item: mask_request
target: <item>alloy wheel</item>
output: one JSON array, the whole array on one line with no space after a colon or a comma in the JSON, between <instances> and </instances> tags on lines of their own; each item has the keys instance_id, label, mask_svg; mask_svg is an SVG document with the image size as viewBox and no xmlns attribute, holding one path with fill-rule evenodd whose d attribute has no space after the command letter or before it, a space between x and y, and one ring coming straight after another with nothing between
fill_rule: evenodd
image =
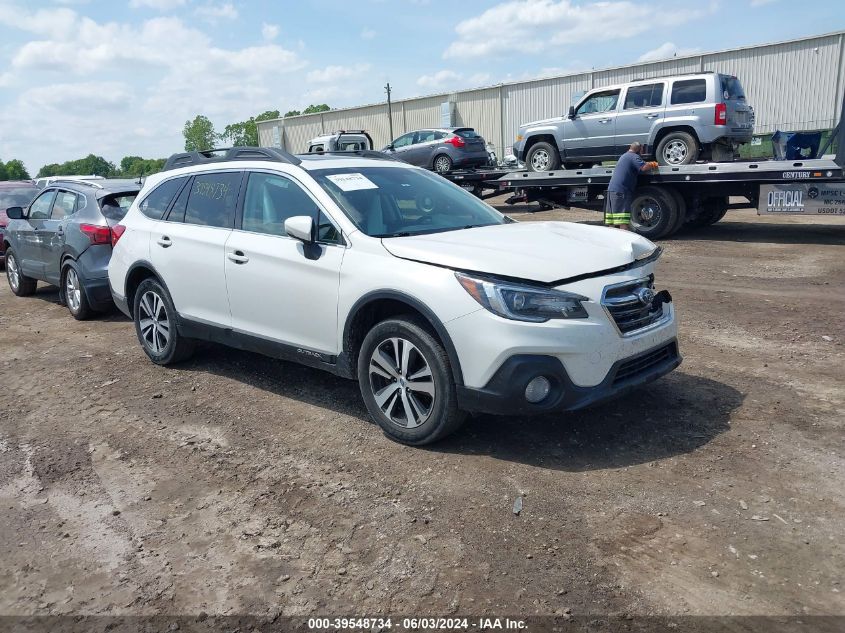
<instances>
[{"instance_id":1,"label":"alloy wheel","mask_svg":"<svg viewBox=\"0 0 845 633\"><path fill-rule=\"evenodd\" d=\"M543 149L539 149L533 154L531 160L533 171L547 171L550 164L551 157L547 151Z\"/></svg>"},{"instance_id":2,"label":"alloy wheel","mask_svg":"<svg viewBox=\"0 0 845 633\"><path fill-rule=\"evenodd\" d=\"M17 291L20 281L20 274L16 259L13 255L6 255L6 265L7 273L10 285L13 291Z\"/></svg>"},{"instance_id":3,"label":"alloy wheel","mask_svg":"<svg viewBox=\"0 0 845 633\"><path fill-rule=\"evenodd\" d=\"M686 143L680 140L672 140L663 149L663 155L664 159L667 163L672 165L683 164L688 154L689 150Z\"/></svg>"},{"instance_id":4,"label":"alloy wheel","mask_svg":"<svg viewBox=\"0 0 845 633\"><path fill-rule=\"evenodd\" d=\"M436 396L436 390L431 368L419 348L405 338L392 337L383 341L373 350L368 369L370 386L375 402L385 416L398 426L405 428L415 428L426 422L431 415Z\"/></svg>"},{"instance_id":5,"label":"alloy wheel","mask_svg":"<svg viewBox=\"0 0 845 633\"><path fill-rule=\"evenodd\" d=\"M444 173L449 171L451 167L451 162L449 158L444 156L439 156L435 161L435 170L439 173Z\"/></svg>"},{"instance_id":6,"label":"alloy wheel","mask_svg":"<svg viewBox=\"0 0 845 633\"><path fill-rule=\"evenodd\" d=\"M141 297L139 304L139 322L142 338L145 344L154 354L160 354L166 349L169 342L171 325L163 299L156 292L148 291Z\"/></svg>"},{"instance_id":7,"label":"alloy wheel","mask_svg":"<svg viewBox=\"0 0 845 633\"><path fill-rule=\"evenodd\" d=\"M71 311L75 313L79 310L81 303L81 289L77 273L73 268L69 268L66 275L65 288L66 301Z\"/></svg>"}]
</instances>

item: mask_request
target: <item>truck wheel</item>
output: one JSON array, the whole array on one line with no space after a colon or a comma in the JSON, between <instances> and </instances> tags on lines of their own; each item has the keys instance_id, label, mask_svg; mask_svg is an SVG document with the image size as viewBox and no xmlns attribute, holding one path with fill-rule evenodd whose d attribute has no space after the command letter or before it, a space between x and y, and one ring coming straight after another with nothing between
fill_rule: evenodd
<instances>
[{"instance_id":1,"label":"truck wheel","mask_svg":"<svg viewBox=\"0 0 845 633\"><path fill-rule=\"evenodd\" d=\"M11 290L17 296L28 296L35 293L37 285L37 280L26 276L21 272L19 262L16 255L13 250L7 249L5 254L6 272L8 282Z\"/></svg>"},{"instance_id":2,"label":"truck wheel","mask_svg":"<svg viewBox=\"0 0 845 633\"><path fill-rule=\"evenodd\" d=\"M677 131L679 132L671 132L665 135L658 144L656 152L656 159L659 165L672 166L691 164L696 162L700 149L698 142L693 136L685 132Z\"/></svg>"},{"instance_id":3,"label":"truck wheel","mask_svg":"<svg viewBox=\"0 0 845 633\"><path fill-rule=\"evenodd\" d=\"M635 193L631 205L631 228L639 234L649 239L659 239L669 234L675 227L678 214L678 204L674 195L665 189L658 187L649 186L638 189Z\"/></svg>"},{"instance_id":4,"label":"truck wheel","mask_svg":"<svg viewBox=\"0 0 845 633\"><path fill-rule=\"evenodd\" d=\"M545 142L538 142L532 146L527 155L525 163L528 171L539 172L552 171L559 168L560 164L560 157L556 148L549 143Z\"/></svg>"},{"instance_id":5,"label":"truck wheel","mask_svg":"<svg viewBox=\"0 0 845 633\"><path fill-rule=\"evenodd\" d=\"M674 197L677 207L677 216L673 226L664 237L667 237L673 235L684 225L687 214L687 203L679 191L673 188L668 188L667 190Z\"/></svg>"},{"instance_id":6,"label":"truck wheel","mask_svg":"<svg viewBox=\"0 0 845 633\"><path fill-rule=\"evenodd\" d=\"M362 343L357 364L357 375L361 392L369 413L390 439L409 445L422 445L434 442L452 433L459 428L467 415L458 409L455 384L448 356L440 342L414 316L406 315L380 322L371 329Z\"/></svg>"},{"instance_id":7,"label":"truck wheel","mask_svg":"<svg viewBox=\"0 0 845 633\"><path fill-rule=\"evenodd\" d=\"M701 204L698 214L686 221L686 226L693 228L700 228L714 224L723 218L727 212L728 198L706 198Z\"/></svg>"}]
</instances>

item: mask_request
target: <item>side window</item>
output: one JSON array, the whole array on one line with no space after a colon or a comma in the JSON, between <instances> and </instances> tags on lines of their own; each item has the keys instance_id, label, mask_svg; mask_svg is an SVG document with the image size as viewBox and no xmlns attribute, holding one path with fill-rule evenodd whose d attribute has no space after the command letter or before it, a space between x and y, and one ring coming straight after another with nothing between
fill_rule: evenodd
<instances>
[{"instance_id":1,"label":"side window","mask_svg":"<svg viewBox=\"0 0 845 633\"><path fill-rule=\"evenodd\" d=\"M682 80L674 82L670 101L672 105L695 103L706 101L706 79L702 79Z\"/></svg>"},{"instance_id":2,"label":"side window","mask_svg":"<svg viewBox=\"0 0 845 633\"><path fill-rule=\"evenodd\" d=\"M423 143L433 141L435 140L435 132L431 130L426 130L418 132L417 143Z\"/></svg>"},{"instance_id":3,"label":"side window","mask_svg":"<svg viewBox=\"0 0 845 633\"><path fill-rule=\"evenodd\" d=\"M284 228L284 221L291 217L305 215L314 217L317 205L298 184L286 177L279 175L254 172L249 175L243 209L242 230L273 235L286 235Z\"/></svg>"},{"instance_id":4,"label":"side window","mask_svg":"<svg viewBox=\"0 0 845 633\"><path fill-rule=\"evenodd\" d=\"M33 201L29 208L29 212L28 219L33 220L40 220L49 219L53 204L53 200L56 194L56 190L50 190L43 193Z\"/></svg>"},{"instance_id":5,"label":"side window","mask_svg":"<svg viewBox=\"0 0 845 633\"><path fill-rule=\"evenodd\" d=\"M74 214L76 210L77 202L77 194L65 191L59 191L54 202L51 215L51 219L56 220L61 220Z\"/></svg>"},{"instance_id":6,"label":"side window","mask_svg":"<svg viewBox=\"0 0 845 633\"><path fill-rule=\"evenodd\" d=\"M185 216L188 200L192 186L190 180L182 189L167 215L166 220L172 222L176 222L183 223L185 220Z\"/></svg>"},{"instance_id":7,"label":"side window","mask_svg":"<svg viewBox=\"0 0 845 633\"><path fill-rule=\"evenodd\" d=\"M618 90L611 90L592 94L587 100L583 102L576 112L579 115L608 112L616 109L620 91Z\"/></svg>"},{"instance_id":8,"label":"side window","mask_svg":"<svg viewBox=\"0 0 845 633\"><path fill-rule=\"evenodd\" d=\"M395 140L393 144L395 148L404 147L413 144L413 139L415 133L411 132L400 137Z\"/></svg>"},{"instance_id":9,"label":"side window","mask_svg":"<svg viewBox=\"0 0 845 633\"><path fill-rule=\"evenodd\" d=\"M226 172L196 175L191 185L190 193L185 214L185 223L223 228L233 228L238 195L243 172Z\"/></svg>"},{"instance_id":10,"label":"side window","mask_svg":"<svg viewBox=\"0 0 845 633\"><path fill-rule=\"evenodd\" d=\"M435 140L441 140L445 138L449 135L445 132L441 131L436 131L435 134Z\"/></svg>"},{"instance_id":11,"label":"side window","mask_svg":"<svg viewBox=\"0 0 845 633\"><path fill-rule=\"evenodd\" d=\"M187 179L187 177L176 178L162 182L140 203L139 208L144 215L155 220L160 220L175 196Z\"/></svg>"},{"instance_id":12,"label":"side window","mask_svg":"<svg viewBox=\"0 0 845 633\"><path fill-rule=\"evenodd\" d=\"M624 106L624 110L651 107L656 107L662 105L664 83L656 83L658 84L641 85L629 87L626 96Z\"/></svg>"}]
</instances>

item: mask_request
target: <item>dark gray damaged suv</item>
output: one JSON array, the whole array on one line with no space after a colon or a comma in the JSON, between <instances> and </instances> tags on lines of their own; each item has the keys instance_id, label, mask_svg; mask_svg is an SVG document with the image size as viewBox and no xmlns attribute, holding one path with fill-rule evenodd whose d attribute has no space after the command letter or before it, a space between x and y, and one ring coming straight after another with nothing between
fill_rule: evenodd
<instances>
[{"instance_id":1,"label":"dark gray damaged suv","mask_svg":"<svg viewBox=\"0 0 845 633\"><path fill-rule=\"evenodd\" d=\"M123 231L119 225L141 187L131 180L65 181L58 180L46 187L26 208L12 207L5 212L10 220L3 237L6 260L6 274L10 288L15 295L24 296L34 294L38 280L59 286L61 299L65 302L72 316L80 320L90 317L95 312L109 309L113 305L109 288L107 269L116 232Z\"/></svg>"}]
</instances>

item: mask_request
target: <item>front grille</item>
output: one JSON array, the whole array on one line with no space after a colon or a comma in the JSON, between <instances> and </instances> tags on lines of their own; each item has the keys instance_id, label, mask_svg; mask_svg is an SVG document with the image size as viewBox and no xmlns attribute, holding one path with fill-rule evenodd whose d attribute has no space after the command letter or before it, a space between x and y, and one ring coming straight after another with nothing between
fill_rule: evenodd
<instances>
[{"instance_id":1,"label":"front grille","mask_svg":"<svg viewBox=\"0 0 845 633\"><path fill-rule=\"evenodd\" d=\"M618 386L633 379L642 374L648 372L649 369L666 361L676 358L678 354L676 344L674 341L669 344L640 356L627 361L620 365L613 380L613 386Z\"/></svg>"},{"instance_id":2,"label":"front grille","mask_svg":"<svg viewBox=\"0 0 845 633\"><path fill-rule=\"evenodd\" d=\"M659 300L645 303L641 300L644 289L654 294L654 275L649 275L648 277L607 287L602 298L602 304L613 319L618 329L623 335L636 332L660 320L664 315L663 302Z\"/></svg>"}]
</instances>

